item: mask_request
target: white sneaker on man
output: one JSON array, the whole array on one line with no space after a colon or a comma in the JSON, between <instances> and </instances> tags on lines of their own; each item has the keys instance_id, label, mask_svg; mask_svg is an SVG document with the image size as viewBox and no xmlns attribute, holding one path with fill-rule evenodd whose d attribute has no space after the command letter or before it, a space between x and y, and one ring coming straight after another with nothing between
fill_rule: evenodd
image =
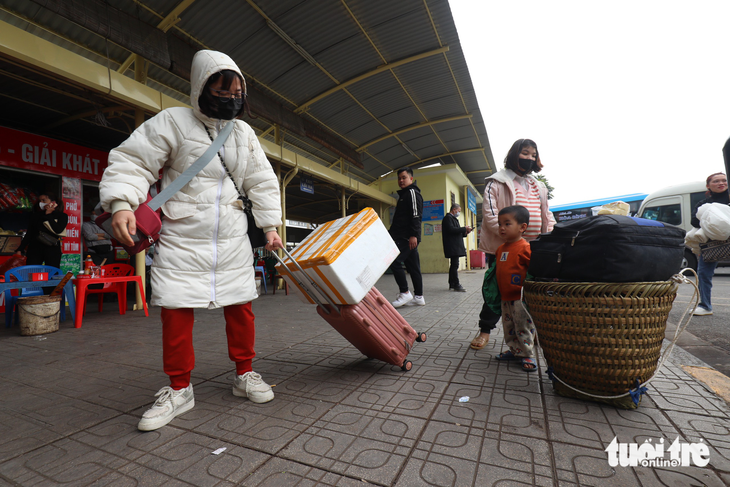
<instances>
[{"instance_id":1,"label":"white sneaker on man","mask_svg":"<svg viewBox=\"0 0 730 487\"><path fill-rule=\"evenodd\" d=\"M425 304L425 300L423 296L417 296L417 295L413 297L414 298L405 304L408 306L424 306Z\"/></svg>"},{"instance_id":2,"label":"white sneaker on man","mask_svg":"<svg viewBox=\"0 0 730 487\"><path fill-rule=\"evenodd\" d=\"M168 386L163 387L154 397L158 397L153 406L144 413L138 424L138 429L142 431L150 431L155 430L167 424L177 416L186 412L193 408L195 404L192 384L189 384L187 388L175 390Z\"/></svg>"},{"instance_id":3,"label":"white sneaker on man","mask_svg":"<svg viewBox=\"0 0 730 487\"><path fill-rule=\"evenodd\" d=\"M712 311L699 306L697 306L693 312L693 316L700 316L713 315Z\"/></svg>"},{"instance_id":4,"label":"white sneaker on man","mask_svg":"<svg viewBox=\"0 0 730 487\"><path fill-rule=\"evenodd\" d=\"M234 396L241 397L246 397L254 403L265 403L274 399L274 394L271 387L262 380L261 375L252 371L235 377L232 392Z\"/></svg>"},{"instance_id":5,"label":"white sneaker on man","mask_svg":"<svg viewBox=\"0 0 730 487\"><path fill-rule=\"evenodd\" d=\"M411 292L407 291L406 293L399 293L396 300L391 303L395 309L401 307L412 300L413 296Z\"/></svg>"}]
</instances>

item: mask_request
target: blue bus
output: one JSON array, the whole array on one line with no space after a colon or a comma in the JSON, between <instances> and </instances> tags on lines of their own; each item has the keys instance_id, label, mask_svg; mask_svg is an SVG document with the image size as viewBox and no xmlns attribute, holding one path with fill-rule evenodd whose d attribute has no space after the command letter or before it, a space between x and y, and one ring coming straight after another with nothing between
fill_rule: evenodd
<instances>
[{"instance_id":1,"label":"blue bus","mask_svg":"<svg viewBox=\"0 0 730 487\"><path fill-rule=\"evenodd\" d=\"M575 203L555 205L550 205L550 208L557 222L583 218L595 215L602 205L618 201L622 201L628 204L630 208L629 215L635 216L638 211L641 204L647 195L638 193L619 196L590 200Z\"/></svg>"}]
</instances>

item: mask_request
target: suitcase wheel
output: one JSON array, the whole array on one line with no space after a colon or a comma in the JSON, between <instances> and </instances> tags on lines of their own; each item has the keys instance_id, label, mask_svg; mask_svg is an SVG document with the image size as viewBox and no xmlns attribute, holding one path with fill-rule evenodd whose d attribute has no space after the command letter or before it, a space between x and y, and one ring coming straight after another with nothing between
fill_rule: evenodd
<instances>
[{"instance_id":1,"label":"suitcase wheel","mask_svg":"<svg viewBox=\"0 0 730 487\"><path fill-rule=\"evenodd\" d=\"M412 362L406 359L401 367L401 369L404 371L410 371L412 368Z\"/></svg>"},{"instance_id":2,"label":"suitcase wheel","mask_svg":"<svg viewBox=\"0 0 730 487\"><path fill-rule=\"evenodd\" d=\"M427 338L427 336L425 332L420 332L418 333L417 334L416 341L420 343L422 342L426 342Z\"/></svg>"}]
</instances>

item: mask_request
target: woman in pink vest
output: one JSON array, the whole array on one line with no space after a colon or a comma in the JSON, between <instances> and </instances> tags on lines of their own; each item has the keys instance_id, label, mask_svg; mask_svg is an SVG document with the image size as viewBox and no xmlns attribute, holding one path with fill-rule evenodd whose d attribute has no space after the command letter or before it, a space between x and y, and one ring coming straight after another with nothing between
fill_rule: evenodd
<instances>
[{"instance_id":1,"label":"woman in pink vest","mask_svg":"<svg viewBox=\"0 0 730 487\"><path fill-rule=\"evenodd\" d=\"M512 145L505 159L505 168L487 177L483 202L479 249L486 253L488 268L493 263L496 250L503 242L498 233L498 214L501 209L515 205L525 206L530 214L529 225L523 236L528 241L535 239L539 234L551 232L556 221L548 208L548 191L546 186L531 175L540 171L543 168L535 142L529 139L519 139ZM491 330L495 328L501 316L493 312L485 303L482 309L479 320L480 331L470 344L471 349L482 349L488 343Z\"/></svg>"}]
</instances>

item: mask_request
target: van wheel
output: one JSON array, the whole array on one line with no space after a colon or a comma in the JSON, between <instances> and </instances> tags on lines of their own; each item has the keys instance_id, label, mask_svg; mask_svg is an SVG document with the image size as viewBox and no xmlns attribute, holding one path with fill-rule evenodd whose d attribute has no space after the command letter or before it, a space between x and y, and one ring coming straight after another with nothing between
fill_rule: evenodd
<instances>
[{"instance_id":1,"label":"van wheel","mask_svg":"<svg viewBox=\"0 0 730 487\"><path fill-rule=\"evenodd\" d=\"M697 258L693 252L688 249L684 249L684 256L682 260L681 269L689 267L696 271L697 271Z\"/></svg>"}]
</instances>

